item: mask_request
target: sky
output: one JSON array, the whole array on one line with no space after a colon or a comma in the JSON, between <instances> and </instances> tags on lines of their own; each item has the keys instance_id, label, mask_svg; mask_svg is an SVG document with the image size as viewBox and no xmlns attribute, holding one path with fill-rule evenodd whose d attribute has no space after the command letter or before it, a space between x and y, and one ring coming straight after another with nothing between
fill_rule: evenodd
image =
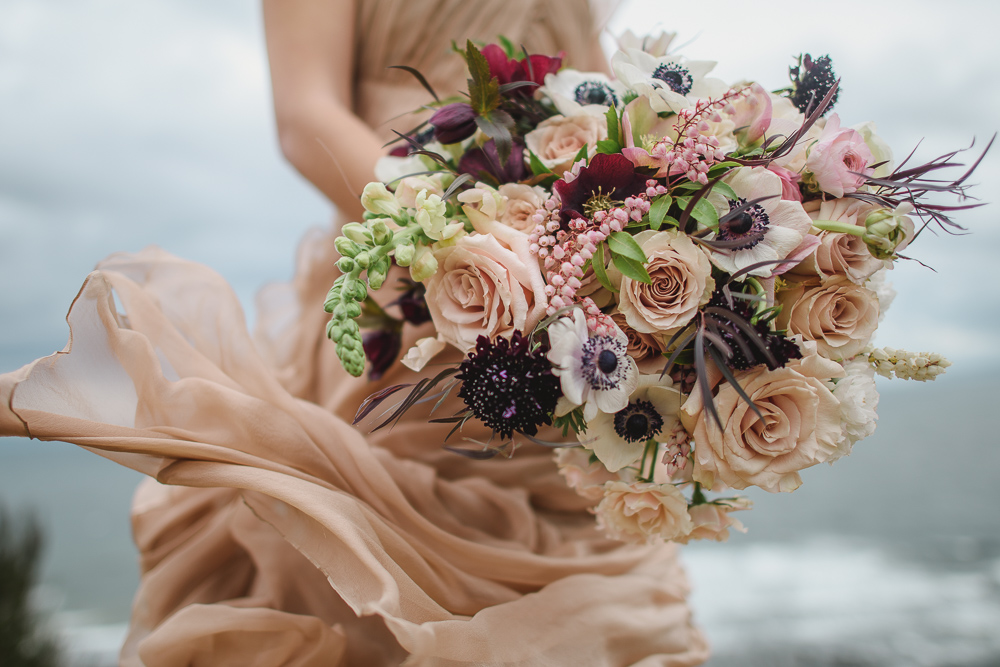
<instances>
[{"instance_id":1,"label":"sky","mask_svg":"<svg viewBox=\"0 0 1000 667\"><path fill-rule=\"evenodd\" d=\"M65 312L88 272L107 254L158 245L175 254L213 267L231 283L252 317L253 294L263 283L291 278L296 244L307 227L329 224L331 207L282 160L275 135L259 5L245 0L144 0L3 0L0 11L0 295L0 372L65 346ZM831 55L844 89L837 110L846 126L872 119L899 156L921 143L915 158L921 162L976 140L978 150L1000 126L1000 42L993 33L999 13L989 2L839 2L835 4L718 1L711 4L626 0L609 25L611 31L658 29L678 30L682 55L719 61L713 74L729 81L755 78L771 89L783 86L794 54ZM912 262L900 263L891 278L900 294L878 332L878 344L944 353L957 365L949 372L967 375L1000 368L1000 301L993 274L1000 230L1000 146L981 165L974 194L995 204L959 215L967 236L925 235L909 251L937 273Z\"/></svg>"}]
</instances>

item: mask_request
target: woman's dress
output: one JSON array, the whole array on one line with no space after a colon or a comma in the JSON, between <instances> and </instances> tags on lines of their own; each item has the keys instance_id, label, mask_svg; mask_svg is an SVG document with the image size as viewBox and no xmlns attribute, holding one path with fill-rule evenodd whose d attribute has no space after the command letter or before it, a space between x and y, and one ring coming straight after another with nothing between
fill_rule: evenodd
<instances>
[{"instance_id":1,"label":"woman's dress","mask_svg":"<svg viewBox=\"0 0 1000 667\"><path fill-rule=\"evenodd\" d=\"M296 280L261 291L256 337L249 335L240 305L229 286L212 270L154 249L110 256L87 278L68 315L71 334L67 349L0 377L0 434L70 442L149 475L134 499L133 526L143 572L121 664L159 666L594 665L697 665L707 657L706 645L686 606L687 584L673 545L634 548L599 536L583 501L562 483L548 449L524 447L510 460L473 461L441 450L444 431L417 411L392 428L369 435L349 425L359 403L376 388L415 378L398 364L377 384L350 377L341 368L325 332L324 295L335 277L332 232L316 231L302 243ZM452 92L462 78L462 60L448 53L450 39L492 39L499 33L539 54L566 50L568 61L587 69L599 52L587 3L582 1L495 0L357 0L356 113L386 136L386 121L427 101L425 91L405 73L385 67L400 62L419 68L441 92ZM429 331L408 326L403 348ZM393 125L406 130L409 118Z\"/></svg>"}]
</instances>

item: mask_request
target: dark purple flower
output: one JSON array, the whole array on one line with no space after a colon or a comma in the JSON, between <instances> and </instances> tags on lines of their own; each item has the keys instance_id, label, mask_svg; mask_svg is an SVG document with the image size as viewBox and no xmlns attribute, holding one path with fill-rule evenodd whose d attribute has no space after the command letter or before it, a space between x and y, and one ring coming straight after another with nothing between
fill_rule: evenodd
<instances>
[{"instance_id":1,"label":"dark purple flower","mask_svg":"<svg viewBox=\"0 0 1000 667\"><path fill-rule=\"evenodd\" d=\"M752 326L757 335L757 340L764 344L778 365L773 365L759 347L747 338L747 333L734 324L736 317L750 323L755 309L753 302L743 299L734 298L732 308L720 287L712 296L706 307L713 307L733 315L729 316L717 310L706 316L716 319L724 325L720 335L733 351L733 356L726 360L728 365L735 370L746 370L765 363L772 370L786 365L790 360L802 358L800 349L794 341L780 334L772 332L767 323L759 322Z\"/></svg>"},{"instance_id":2,"label":"dark purple flower","mask_svg":"<svg viewBox=\"0 0 1000 667\"><path fill-rule=\"evenodd\" d=\"M472 136L475 132L477 127L475 122L476 114L472 107L467 103L457 102L445 106L437 110L434 115L430 118L429 123L434 129L434 137L443 144L450 144L457 143Z\"/></svg>"},{"instance_id":3,"label":"dark purple flower","mask_svg":"<svg viewBox=\"0 0 1000 667\"><path fill-rule=\"evenodd\" d=\"M550 424L557 401L562 394L559 378L553 375L544 346L531 351L531 340L516 330L511 339L498 338L492 342L483 335L478 338L476 347L460 365L460 373L455 377L463 382L459 394L473 414L505 440L515 431L535 436L540 425Z\"/></svg>"},{"instance_id":4,"label":"dark purple flower","mask_svg":"<svg viewBox=\"0 0 1000 667\"><path fill-rule=\"evenodd\" d=\"M530 56L530 63L528 58L517 60L509 58L501 47L495 44L490 44L483 48L481 52L489 65L491 75L496 77L501 85L514 82L527 81L533 81L538 86L525 86L514 89L509 94L513 96L531 97L536 87L544 84L545 76L550 73L554 74L561 68L563 53L555 57L536 54Z\"/></svg>"},{"instance_id":5,"label":"dark purple flower","mask_svg":"<svg viewBox=\"0 0 1000 667\"><path fill-rule=\"evenodd\" d=\"M409 288L404 291L401 296L390 305L395 305L399 307L402 313L404 320L414 325L419 325L427 322L431 320L431 316L425 298L425 288L423 284L407 281Z\"/></svg>"},{"instance_id":6,"label":"dark purple flower","mask_svg":"<svg viewBox=\"0 0 1000 667\"><path fill-rule=\"evenodd\" d=\"M380 379L389 368L399 357L402 342L399 329L393 328L391 329L371 330L363 333L362 338L363 349L370 363L368 378L373 381Z\"/></svg>"},{"instance_id":7,"label":"dark purple flower","mask_svg":"<svg viewBox=\"0 0 1000 667\"><path fill-rule=\"evenodd\" d=\"M505 165L501 166L497 148L494 140L489 140L480 148L473 149L465 153L460 160L458 167L460 173L468 173L478 180L494 180L500 184L518 182L525 176L524 153L524 146L520 143L514 140L510 155Z\"/></svg>"},{"instance_id":8,"label":"dark purple flower","mask_svg":"<svg viewBox=\"0 0 1000 667\"><path fill-rule=\"evenodd\" d=\"M561 219L564 224L575 218L589 218L595 210L609 208L613 205L619 205L628 197L637 195L645 191L647 177L636 172L633 163L622 154L607 154L599 153L591 160L589 165L580 169L577 178L570 182L563 180L558 181L553 185L562 200Z\"/></svg>"}]
</instances>

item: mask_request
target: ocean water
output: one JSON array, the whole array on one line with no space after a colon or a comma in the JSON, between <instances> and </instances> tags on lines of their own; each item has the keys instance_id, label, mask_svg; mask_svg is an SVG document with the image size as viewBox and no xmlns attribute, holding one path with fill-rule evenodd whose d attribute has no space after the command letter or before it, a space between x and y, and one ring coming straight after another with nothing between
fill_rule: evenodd
<instances>
[{"instance_id":1,"label":"ocean water","mask_svg":"<svg viewBox=\"0 0 1000 667\"><path fill-rule=\"evenodd\" d=\"M723 543L698 543L682 550L692 584L692 604L697 622L707 631L715 653L709 667L857 666L982 667L1000 664L1000 437L992 420L1000 393L990 375L949 373L930 384L881 383L880 425L874 436L858 444L850 458L806 471L803 486L793 494L748 493L757 507L741 516L749 531ZM0 442L0 501L9 508L33 511L46 529L47 547L36 600L60 635L74 666L115 664L138 576L128 521L128 505L140 476L77 446L10 438Z\"/></svg>"}]
</instances>

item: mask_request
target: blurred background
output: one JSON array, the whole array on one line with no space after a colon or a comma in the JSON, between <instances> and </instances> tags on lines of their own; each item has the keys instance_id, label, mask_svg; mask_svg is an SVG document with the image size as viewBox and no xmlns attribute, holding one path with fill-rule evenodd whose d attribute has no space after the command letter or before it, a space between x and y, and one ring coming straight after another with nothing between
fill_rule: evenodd
<instances>
[{"instance_id":1,"label":"blurred background","mask_svg":"<svg viewBox=\"0 0 1000 667\"><path fill-rule=\"evenodd\" d=\"M291 278L296 243L308 226L329 224L331 208L280 156L275 136L259 6L245 1L7 0L0 4L0 373L61 349L66 341L65 313L88 271L108 253L154 245L213 267L232 284L253 322L253 294L263 283ZM1000 150L993 150L974 177L977 197L994 204L958 216L969 236L925 235L907 251L935 270L902 261L890 277L900 293L878 333L878 345L943 352L955 365L933 384L882 381L879 430L835 466L806 470L804 486L791 496L751 494L758 507L742 517L750 531L723 544L696 544L682 552L692 578L694 611L716 649L712 667L810 665L988 666L1000 664L1000 447L993 411L1000 395L994 375L1000 368L1000 301L994 272L1000 239ZM814 3L719 0L711 4L626 0L609 24L610 32L677 30L683 56L719 61L713 74L728 81L755 78L771 89L784 86L793 55L829 53L843 82L837 110L846 125L872 120L900 158L916 146L920 163L973 141L979 150L1000 126L1000 42L993 33L1000 14L993 3L972 0ZM47 543L32 600L65 648L67 665L114 665L138 574L128 526L128 506L139 475L72 445L11 439L0 442L0 505L36 513Z\"/></svg>"}]
</instances>

